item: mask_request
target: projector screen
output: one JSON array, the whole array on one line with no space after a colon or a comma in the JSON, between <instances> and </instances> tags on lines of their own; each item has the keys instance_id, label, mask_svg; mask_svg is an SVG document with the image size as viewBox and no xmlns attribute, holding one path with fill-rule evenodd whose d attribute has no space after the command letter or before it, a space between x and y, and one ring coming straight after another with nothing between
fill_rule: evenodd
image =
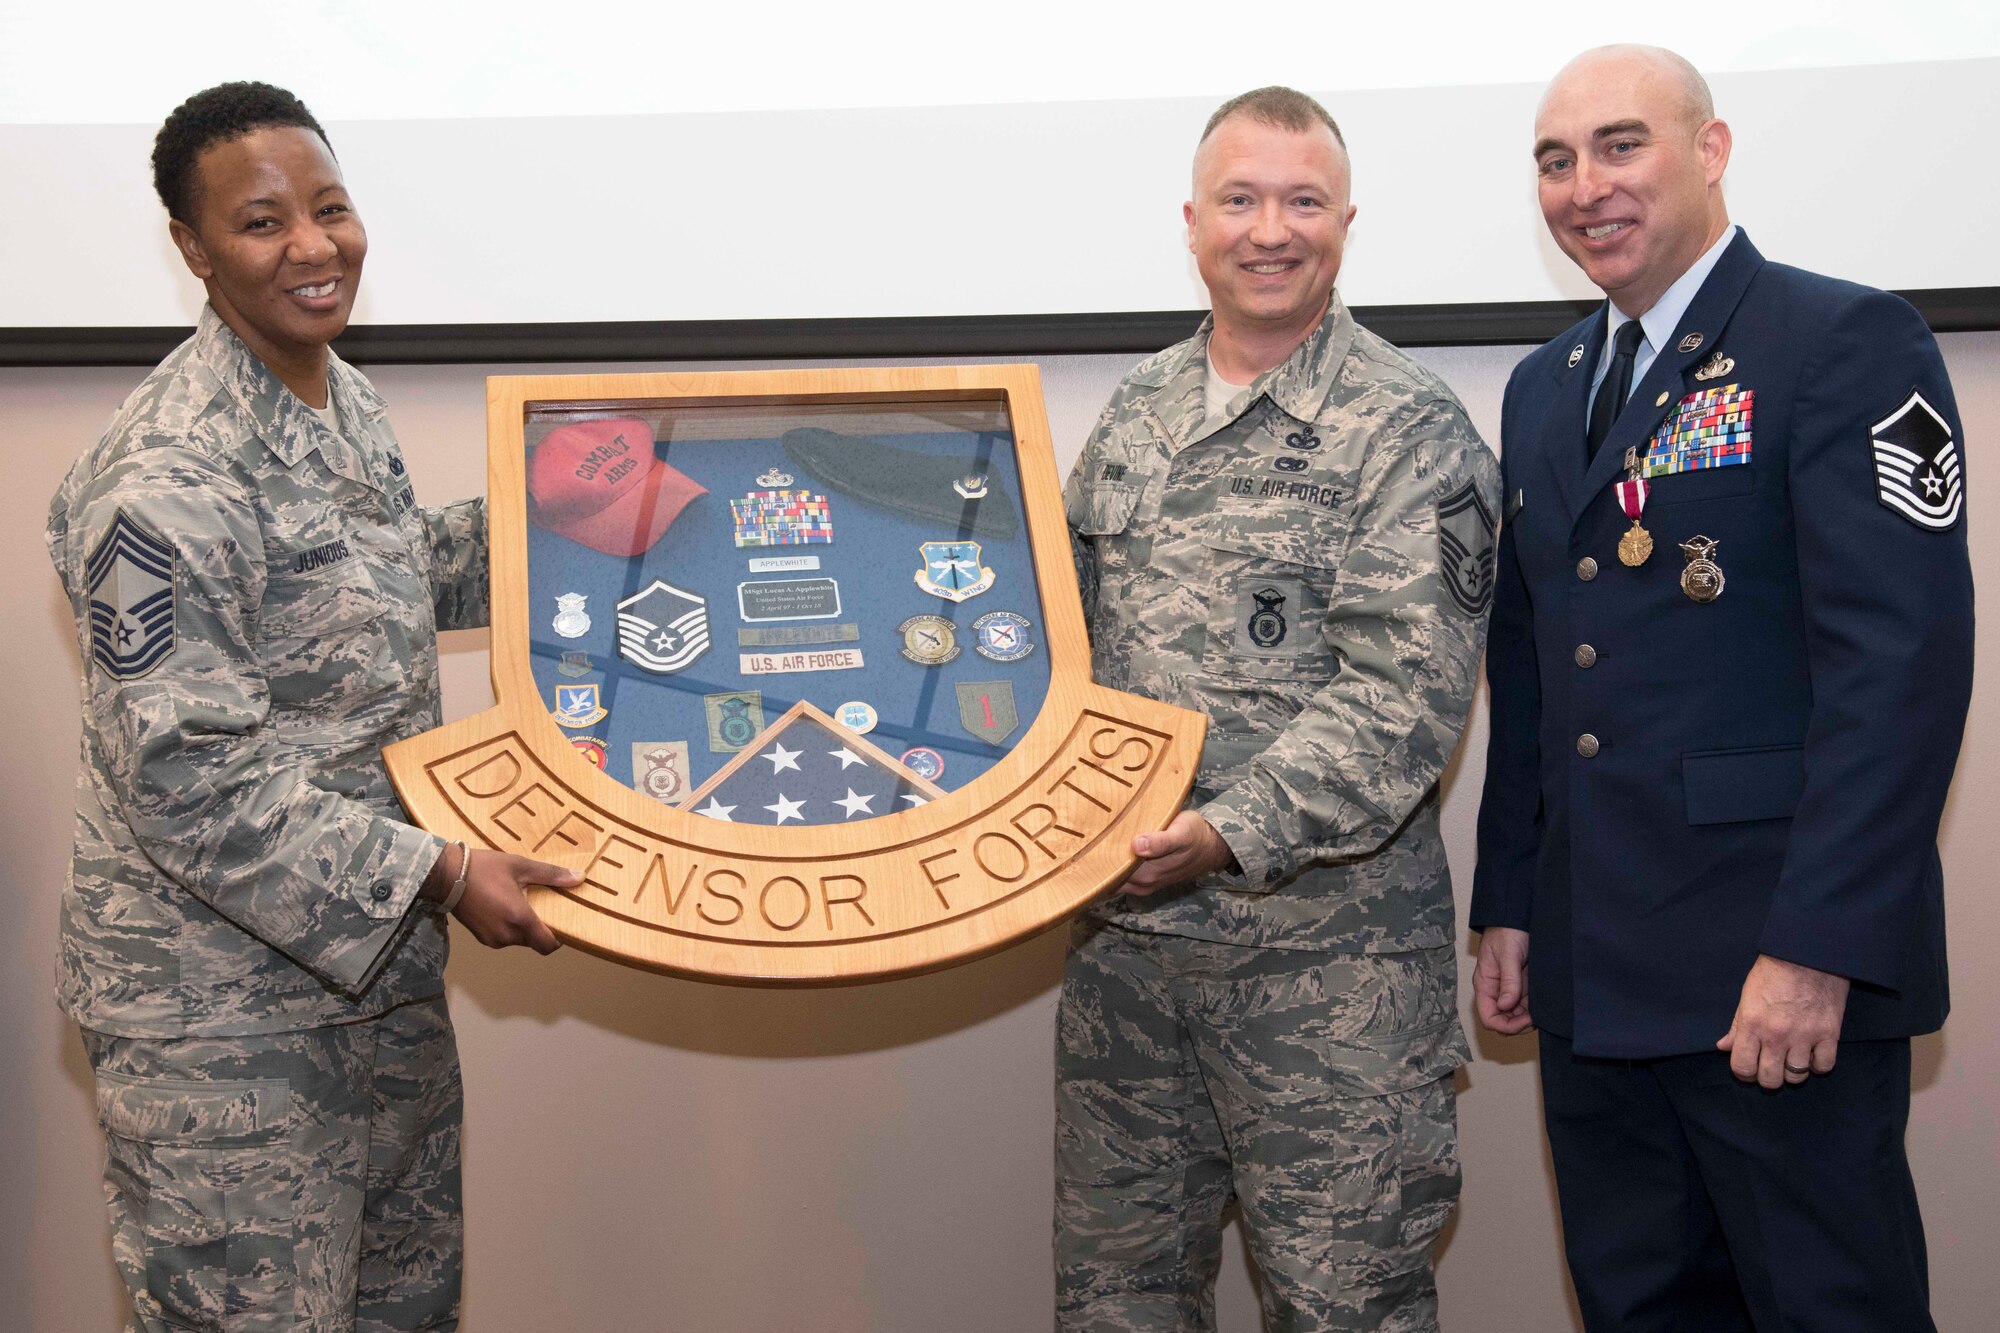
<instances>
[{"instance_id":1,"label":"projector screen","mask_svg":"<svg viewBox=\"0 0 2000 1333\"><path fill-rule=\"evenodd\" d=\"M1365 5L1265 0L1255 6L1015 0L989 7L882 0L851 5L449 4L342 0L254 8L220 3L57 5L41 0L0 11L0 158L12 206L0 213L0 329L130 330L191 324L202 296L169 244L146 160L160 119L187 94L228 78L260 78L296 91L325 123L372 241L357 325L573 325L617 321L850 321L1185 312L1206 304L1180 220L1196 136L1219 100L1260 83L1286 82L1317 94L1343 126L1353 157L1356 217L1340 287L1350 305L1399 308L1574 301L1597 295L1547 237L1536 204L1529 148L1535 104L1548 75L1578 49L1617 39L1672 45L1705 70L1737 143L1726 187L1732 214L1772 257L1892 289L2000 288L1991 143L2000 123L2000 5L1943 1L1750 3L1615 17L1569 3Z\"/></svg>"}]
</instances>

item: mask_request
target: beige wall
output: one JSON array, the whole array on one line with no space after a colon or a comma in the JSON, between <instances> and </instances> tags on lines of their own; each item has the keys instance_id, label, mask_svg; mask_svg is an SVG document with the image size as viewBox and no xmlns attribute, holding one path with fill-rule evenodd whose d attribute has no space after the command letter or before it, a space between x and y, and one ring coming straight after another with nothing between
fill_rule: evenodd
<instances>
[{"instance_id":1,"label":"beige wall","mask_svg":"<svg viewBox=\"0 0 2000 1333\"><path fill-rule=\"evenodd\" d=\"M938 976L843 990L775 992L709 986L640 974L582 955L491 954L462 939L450 975L467 1081L468 1330L671 1329L715 1333L1028 1330L1048 1327L1052 1017L1062 946L1054 935ZM40 542L46 501L68 464L140 376L134 370L0 371L0 675L13 701L0 790L11 891L0 895L0 1328L50 1333L113 1328L120 1308L97 1181L101 1155L79 1041L50 998L54 924L67 850L77 729L74 635ZM1957 1006L1945 1035L1921 1040L1910 1146L1929 1223L1937 1323L1946 1330L1988 1327L2000 1294L1993 1242L2000 1185L2000 972L1987 961L2000 910L1988 887L2000 850L2000 702L1989 630L1971 724L1944 830ZM1447 1329L1559 1331L1570 1326L1528 1040L1482 1039L1460 1087L1466 1193L1439 1264ZM422 497L439 501L483 486L483 367L379 368ZM1974 553L1989 625L2000 621L2000 539L1979 498L2000 420L2000 333L1944 339L1970 443ZM1043 360L1052 424L1065 469L1127 356ZM1521 349L1438 349L1420 354L1453 382L1492 439L1503 380ZM1480 714L1446 782L1446 826L1462 902L1469 884L1485 720ZM483 634L446 640L447 711L458 716L490 702ZM1220 1300L1225 1331L1258 1327L1238 1245L1230 1247Z\"/></svg>"}]
</instances>

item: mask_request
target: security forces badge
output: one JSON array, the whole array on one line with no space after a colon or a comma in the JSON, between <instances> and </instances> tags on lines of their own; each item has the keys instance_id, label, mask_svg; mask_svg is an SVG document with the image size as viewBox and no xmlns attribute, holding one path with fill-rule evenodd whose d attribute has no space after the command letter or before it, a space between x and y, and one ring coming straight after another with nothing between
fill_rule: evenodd
<instances>
[{"instance_id":1,"label":"security forces badge","mask_svg":"<svg viewBox=\"0 0 2000 1333\"><path fill-rule=\"evenodd\" d=\"M1489 608L1495 587L1496 519L1478 493L1474 480L1468 476L1459 486L1440 498L1437 511L1441 571L1448 591L1461 610L1471 616L1483 615Z\"/></svg>"},{"instance_id":2,"label":"security forces badge","mask_svg":"<svg viewBox=\"0 0 2000 1333\"><path fill-rule=\"evenodd\" d=\"M169 544L120 511L85 563L92 659L115 681L142 678L172 652L175 645L174 596L175 551Z\"/></svg>"}]
</instances>

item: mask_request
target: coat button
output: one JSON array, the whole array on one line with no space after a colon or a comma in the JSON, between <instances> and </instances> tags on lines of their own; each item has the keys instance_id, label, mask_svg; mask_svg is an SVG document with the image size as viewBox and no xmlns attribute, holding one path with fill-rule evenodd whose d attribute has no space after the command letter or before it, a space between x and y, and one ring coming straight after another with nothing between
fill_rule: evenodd
<instances>
[{"instance_id":1,"label":"coat button","mask_svg":"<svg viewBox=\"0 0 2000 1333\"><path fill-rule=\"evenodd\" d=\"M1598 659L1598 653L1591 644L1581 644L1574 651L1574 659L1577 666L1586 669L1594 666Z\"/></svg>"},{"instance_id":2,"label":"coat button","mask_svg":"<svg viewBox=\"0 0 2000 1333\"><path fill-rule=\"evenodd\" d=\"M372 886L371 895L377 901L386 901L392 897L395 888L390 882L378 882Z\"/></svg>"},{"instance_id":3,"label":"coat button","mask_svg":"<svg viewBox=\"0 0 2000 1333\"><path fill-rule=\"evenodd\" d=\"M1586 759L1595 757L1599 752L1600 747L1598 739L1592 734L1584 733L1578 737L1576 744L1577 754Z\"/></svg>"},{"instance_id":4,"label":"coat button","mask_svg":"<svg viewBox=\"0 0 2000 1333\"><path fill-rule=\"evenodd\" d=\"M1595 578L1598 572L1598 565L1593 557L1584 557L1577 563L1576 568L1577 577L1583 581L1589 581Z\"/></svg>"}]
</instances>

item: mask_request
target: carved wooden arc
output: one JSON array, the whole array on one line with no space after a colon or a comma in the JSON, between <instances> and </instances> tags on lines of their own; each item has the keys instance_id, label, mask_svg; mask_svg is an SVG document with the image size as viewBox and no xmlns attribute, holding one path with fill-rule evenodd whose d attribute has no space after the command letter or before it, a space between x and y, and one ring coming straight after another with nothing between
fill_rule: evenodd
<instances>
[{"instance_id":1,"label":"carved wooden arc","mask_svg":"<svg viewBox=\"0 0 2000 1333\"><path fill-rule=\"evenodd\" d=\"M441 835L556 862L584 873L577 890L533 890L536 910L566 942L631 965L727 982L842 983L941 968L995 950L1048 927L1123 880L1133 865L1132 837L1164 826L1187 800L1207 723L1201 714L1103 688L1088 680L1088 650L1036 370L1032 365L669 375L497 377L489 380L489 483L495 708L385 749L395 787L417 823ZM619 783L578 756L541 701L530 667L523 421L528 405L645 405L914 403L1004 399L1010 412L1052 672L1046 702L1014 749L991 770L922 807L853 824L771 829L717 822L655 801Z\"/></svg>"}]
</instances>

